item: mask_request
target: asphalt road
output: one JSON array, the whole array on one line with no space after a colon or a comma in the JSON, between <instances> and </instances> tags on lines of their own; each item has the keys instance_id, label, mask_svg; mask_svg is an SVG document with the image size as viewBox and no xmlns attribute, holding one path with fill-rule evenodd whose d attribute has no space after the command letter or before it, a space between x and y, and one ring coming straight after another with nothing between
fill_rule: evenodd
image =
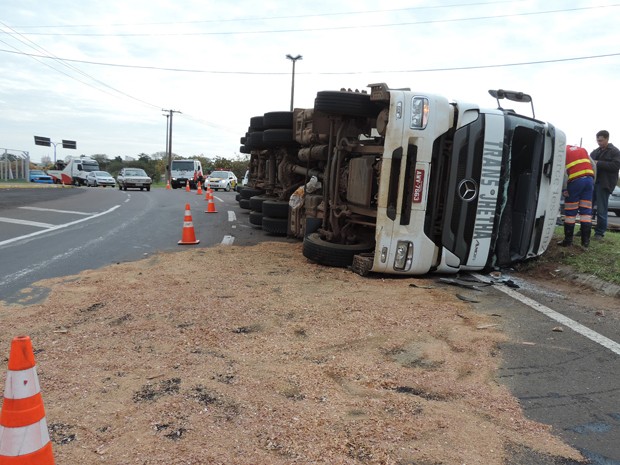
<instances>
[{"instance_id":1,"label":"asphalt road","mask_svg":"<svg viewBox=\"0 0 620 465\"><path fill-rule=\"evenodd\" d=\"M136 190L125 191L109 188L80 188L4 189L0 190L0 256L2 263L0 270L0 298L10 303L27 300L34 301L44 296L45 289L30 288L33 283L43 279L75 274L81 271L120 262L139 259L159 251L173 251L189 248L209 247L223 242L250 246L266 236L247 222L247 210L240 209L235 199L236 192L214 192L217 213L204 213L208 205L204 195L197 195L196 191L154 189L149 192ZM196 238L201 242L197 245L177 245L183 236L185 204L189 204ZM270 236L271 240L290 241L284 238Z\"/></svg>"},{"instance_id":2,"label":"asphalt road","mask_svg":"<svg viewBox=\"0 0 620 465\"><path fill-rule=\"evenodd\" d=\"M248 224L247 211L239 209L234 192L215 192L216 213L205 213L207 202L194 191L154 189L150 192L132 191L126 192L108 188L68 188L64 189L1 189L0 197L0 298L10 303L32 303L42 300L47 290L32 285L41 279L68 275L118 262L136 260L156 252L208 247L224 242L249 246L265 239L295 242L289 239L268 236ZM530 418L553 426L553 432L580 450L594 465L620 465L620 355L523 303L490 286L476 295L480 302L473 304L479 312L488 314L510 338L500 347L503 363L497 379L513 392ZM535 283L521 282L519 292L589 328L602 337L620 343L620 318L601 320L587 303L581 304L567 295L538 288ZM186 202L190 205L195 232L200 245L180 246ZM569 464L542 457L534 459L515 453L514 464Z\"/></svg>"}]
</instances>

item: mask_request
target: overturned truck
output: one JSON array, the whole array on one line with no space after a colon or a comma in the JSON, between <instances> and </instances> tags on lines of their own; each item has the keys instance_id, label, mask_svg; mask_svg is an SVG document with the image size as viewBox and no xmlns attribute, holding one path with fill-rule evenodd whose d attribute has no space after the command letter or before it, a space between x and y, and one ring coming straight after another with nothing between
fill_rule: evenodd
<instances>
[{"instance_id":1,"label":"overturned truck","mask_svg":"<svg viewBox=\"0 0 620 465\"><path fill-rule=\"evenodd\" d=\"M369 93L349 90L318 92L313 108L296 109L292 112L270 112L251 118L248 131L242 139L241 151L250 154L249 183L238 195L241 208L250 209L250 223L272 234L283 234L303 240L303 253L310 260L329 266L351 266L359 273L375 272L414 275L435 271L445 273L505 266L543 253L551 240L559 207L565 160L565 134L551 124L535 119L533 103L527 94L503 90L489 91L496 100L498 108L484 109L474 104L449 100L442 96L390 88L384 84L372 84ZM500 105L502 99L531 104L532 117L519 114Z\"/></svg>"}]
</instances>

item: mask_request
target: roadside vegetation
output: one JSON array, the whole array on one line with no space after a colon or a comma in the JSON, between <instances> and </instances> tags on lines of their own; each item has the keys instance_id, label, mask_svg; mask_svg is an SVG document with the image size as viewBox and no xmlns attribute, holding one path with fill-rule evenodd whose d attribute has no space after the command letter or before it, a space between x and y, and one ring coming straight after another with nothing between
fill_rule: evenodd
<instances>
[{"instance_id":1,"label":"roadside vegetation","mask_svg":"<svg viewBox=\"0 0 620 465\"><path fill-rule=\"evenodd\" d=\"M520 271L526 272L535 268L568 267L579 273L593 276L606 282L620 285L620 233L608 231L602 241L591 240L590 245L587 249L580 246L580 238L576 237L573 245L569 247L561 247L556 244L564 238L562 227L557 227L554 238L547 251L539 258L523 264L519 267Z\"/></svg>"}]
</instances>

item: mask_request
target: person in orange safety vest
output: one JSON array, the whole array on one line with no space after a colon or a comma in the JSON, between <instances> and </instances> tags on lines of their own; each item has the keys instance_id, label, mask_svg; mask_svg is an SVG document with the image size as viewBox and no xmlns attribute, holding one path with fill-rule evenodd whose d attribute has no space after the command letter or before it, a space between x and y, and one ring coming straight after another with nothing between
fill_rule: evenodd
<instances>
[{"instance_id":1,"label":"person in orange safety vest","mask_svg":"<svg viewBox=\"0 0 620 465\"><path fill-rule=\"evenodd\" d=\"M575 146L567 145L566 154L566 165L565 188L562 193L565 199L564 239L557 244L565 247L572 245L577 214L579 212L580 220L581 245L585 247L589 246L592 227L592 204L595 174L595 165L584 148Z\"/></svg>"}]
</instances>

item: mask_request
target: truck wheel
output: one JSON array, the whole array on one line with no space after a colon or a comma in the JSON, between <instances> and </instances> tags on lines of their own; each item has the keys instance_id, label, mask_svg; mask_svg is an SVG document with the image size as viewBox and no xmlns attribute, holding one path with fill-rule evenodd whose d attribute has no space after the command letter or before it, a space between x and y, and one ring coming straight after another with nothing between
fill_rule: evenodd
<instances>
[{"instance_id":1,"label":"truck wheel","mask_svg":"<svg viewBox=\"0 0 620 465\"><path fill-rule=\"evenodd\" d=\"M265 216L273 218L277 218L288 219L288 214L289 206L287 201L269 200L265 200L262 204L262 211Z\"/></svg>"},{"instance_id":2,"label":"truck wheel","mask_svg":"<svg viewBox=\"0 0 620 465\"><path fill-rule=\"evenodd\" d=\"M124 191L127 191L127 187L126 184L123 188Z\"/></svg>"},{"instance_id":3,"label":"truck wheel","mask_svg":"<svg viewBox=\"0 0 620 465\"><path fill-rule=\"evenodd\" d=\"M248 139L245 145L251 150L259 150L264 148L263 139L263 131L254 131L249 133Z\"/></svg>"},{"instance_id":4,"label":"truck wheel","mask_svg":"<svg viewBox=\"0 0 620 465\"><path fill-rule=\"evenodd\" d=\"M286 235L287 233L288 220L285 218L276 218L264 216L263 212L262 223L262 229L267 233L275 235Z\"/></svg>"},{"instance_id":5,"label":"truck wheel","mask_svg":"<svg viewBox=\"0 0 620 465\"><path fill-rule=\"evenodd\" d=\"M376 117L380 110L377 105L371 102L369 94L356 93L339 91L322 91L317 93L315 100L314 109L325 113L332 114L346 115L362 117Z\"/></svg>"},{"instance_id":6,"label":"truck wheel","mask_svg":"<svg viewBox=\"0 0 620 465\"><path fill-rule=\"evenodd\" d=\"M261 195L257 195L259 196L254 196L249 198L251 210L262 213L262 208L263 202L273 198Z\"/></svg>"},{"instance_id":7,"label":"truck wheel","mask_svg":"<svg viewBox=\"0 0 620 465\"><path fill-rule=\"evenodd\" d=\"M261 226L262 225L263 215L262 213L254 211L251 211L249 215L249 223L257 226Z\"/></svg>"},{"instance_id":8,"label":"truck wheel","mask_svg":"<svg viewBox=\"0 0 620 465\"><path fill-rule=\"evenodd\" d=\"M264 127L264 117L262 116L255 116L250 118L250 123L249 132L258 131L262 131Z\"/></svg>"},{"instance_id":9,"label":"truck wheel","mask_svg":"<svg viewBox=\"0 0 620 465\"><path fill-rule=\"evenodd\" d=\"M264 190L260 189L246 187L242 189L240 193L241 199L248 199L254 196L256 196L264 193Z\"/></svg>"},{"instance_id":10,"label":"truck wheel","mask_svg":"<svg viewBox=\"0 0 620 465\"><path fill-rule=\"evenodd\" d=\"M267 147L288 146L296 144L296 143L292 129L267 129L262 134L263 146Z\"/></svg>"},{"instance_id":11,"label":"truck wheel","mask_svg":"<svg viewBox=\"0 0 620 465\"><path fill-rule=\"evenodd\" d=\"M150 192L150 185L146 187L146 191L149 192Z\"/></svg>"},{"instance_id":12,"label":"truck wheel","mask_svg":"<svg viewBox=\"0 0 620 465\"><path fill-rule=\"evenodd\" d=\"M310 260L319 264L327 266L340 267L347 267L352 264L354 256L361 253L373 252L374 248L370 243L350 244L341 244L331 243L323 240L318 233L312 233L304 238L303 247L303 255Z\"/></svg>"},{"instance_id":13,"label":"truck wheel","mask_svg":"<svg viewBox=\"0 0 620 465\"><path fill-rule=\"evenodd\" d=\"M275 111L273 112L269 112L264 114L263 122L264 124L264 129L293 129L293 111Z\"/></svg>"}]
</instances>

